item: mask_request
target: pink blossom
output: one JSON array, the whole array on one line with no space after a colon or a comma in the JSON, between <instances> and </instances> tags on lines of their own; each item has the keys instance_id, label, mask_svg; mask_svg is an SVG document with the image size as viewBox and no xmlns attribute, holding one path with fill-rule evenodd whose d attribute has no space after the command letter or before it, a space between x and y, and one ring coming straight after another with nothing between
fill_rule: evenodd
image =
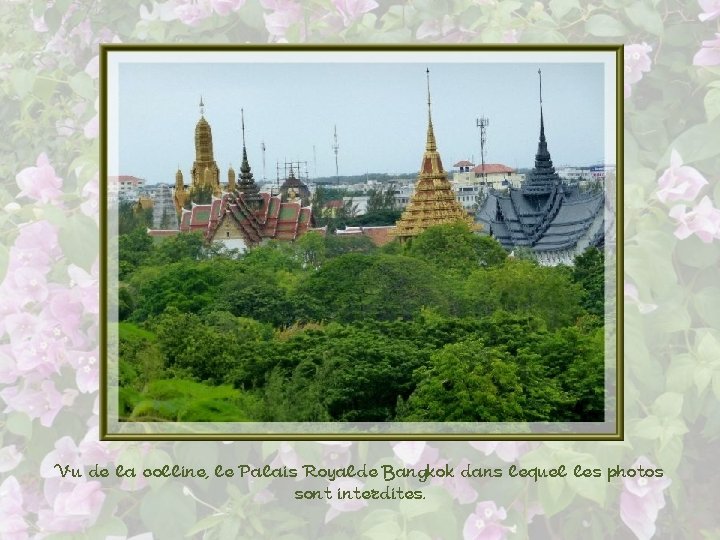
<instances>
[{"instance_id":1,"label":"pink blossom","mask_svg":"<svg viewBox=\"0 0 720 540\"><path fill-rule=\"evenodd\" d=\"M334 6L342 16L345 27L348 27L354 21L363 15L377 8L379 4L374 0L331 0Z\"/></svg>"},{"instance_id":2,"label":"pink blossom","mask_svg":"<svg viewBox=\"0 0 720 540\"><path fill-rule=\"evenodd\" d=\"M720 0L698 0L699 5L705 11L698 16L699 20L704 22L710 20L714 19L720 16Z\"/></svg>"},{"instance_id":3,"label":"pink blossom","mask_svg":"<svg viewBox=\"0 0 720 540\"><path fill-rule=\"evenodd\" d=\"M468 504L473 502L478 498L478 493L473 487L470 479L461 476L459 472L453 477L442 477L434 478L431 483L434 485L441 485L451 496L455 500L460 504ZM457 464L456 471L462 471L470 464L470 460L464 459ZM436 463L436 466L442 467L448 462L445 460L441 460Z\"/></svg>"},{"instance_id":4,"label":"pink blossom","mask_svg":"<svg viewBox=\"0 0 720 540\"><path fill-rule=\"evenodd\" d=\"M23 455L18 450L15 444L7 446L0 449L0 473L5 473L14 469L23 459Z\"/></svg>"},{"instance_id":5,"label":"pink blossom","mask_svg":"<svg viewBox=\"0 0 720 540\"><path fill-rule=\"evenodd\" d=\"M709 182L695 168L687 166L683 166L683 162L679 153L674 148L671 153L670 166L657 181L660 187L657 193L658 198L661 202L665 203L669 201L684 200L694 200L703 186Z\"/></svg>"},{"instance_id":6,"label":"pink blossom","mask_svg":"<svg viewBox=\"0 0 720 540\"><path fill-rule=\"evenodd\" d=\"M99 215L99 190L98 179L97 174L93 179L88 182L83 188L81 195L85 200L80 206L82 213L92 218L97 222Z\"/></svg>"},{"instance_id":7,"label":"pink blossom","mask_svg":"<svg viewBox=\"0 0 720 540\"><path fill-rule=\"evenodd\" d=\"M19 482L14 476L9 476L0 485L0 537L9 540L24 540L28 538L28 525L24 518L26 512L24 508L23 492Z\"/></svg>"},{"instance_id":8,"label":"pink blossom","mask_svg":"<svg viewBox=\"0 0 720 540\"><path fill-rule=\"evenodd\" d=\"M55 417L62 408L71 405L78 392L74 390L67 390L62 394L57 390L53 381L49 380L42 381L39 385L33 384L26 380L22 387L18 386L7 387L0 391L0 397L7 405L5 412L12 411L18 411L27 414L31 419L40 418L40 423L47 428L53 423Z\"/></svg>"},{"instance_id":9,"label":"pink blossom","mask_svg":"<svg viewBox=\"0 0 720 540\"><path fill-rule=\"evenodd\" d=\"M517 461L520 457L534 448L535 444L529 442L499 441L489 441L477 442L473 441L468 443L474 448L484 453L486 456L494 453L503 461L510 463Z\"/></svg>"},{"instance_id":10,"label":"pink blossom","mask_svg":"<svg viewBox=\"0 0 720 540\"><path fill-rule=\"evenodd\" d=\"M655 523L660 510L665 506L664 490L671 484L671 480L665 477L660 478L656 477L651 478L637 476L623 479L623 491L620 497L620 515L622 520L633 532L639 540L650 539L655 533ZM655 468L645 456L637 459L631 467Z\"/></svg>"},{"instance_id":11,"label":"pink blossom","mask_svg":"<svg viewBox=\"0 0 720 540\"><path fill-rule=\"evenodd\" d=\"M693 59L693 64L699 66L704 66L708 67L720 65L720 33L716 33L716 39L712 40L707 40L702 42L702 47L695 55Z\"/></svg>"},{"instance_id":12,"label":"pink blossom","mask_svg":"<svg viewBox=\"0 0 720 540\"><path fill-rule=\"evenodd\" d=\"M510 29L503 32L501 41L504 43L518 43L520 35L520 32L516 29Z\"/></svg>"},{"instance_id":13,"label":"pink blossom","mask_svg":"<svg viewBox=\"0 0 720 540\"><path fill-rule=\"evenodd\" d=\"M624 295L627 300L626 303L629 304L634 304L638 306L638 309L641 314L645 314L653 311L659 307L655 304L642 303L639 299L639 293L637 287L633 284L625 281L624 288Z\"/></svg>"},{"instance_id":14,"label":"pink blossom","mask_svg":"<svg viewBox=\"0 0 720 540\"><path fill-rule=\"evenodd\" d=\"M70 339L74 346L80 346L86 342L86 339L80 330L83 317L83 306L78 289L57 288L52 291L50 299L43 312L46 318L52 325L52 333L55 338L65 342Z\"/></svg>"},{"instance_id":15,"label":"pink blossom","mask_svg":"<svg viewBox=\"0 0 720 540\"><path fill-rule=\"evenodd\" d=\"M41 153L37 159L35 167L28 167L19 172L16 176L16 182L21 190L17 197L28 197L44 203L53 202L62 195L61 187L63 182L62 179L56 176L54 168L50 165L48 157L45 153Z\"/></svg>"},{"instance_id":16,"label":"pink blossom","mask_svg":"<svg viewBox=\"0 0 720 540\"><path fill-rule=\"evenodd\" d=\"M75 482L60 481L56 482L46 482L46 498L52 509L41 509L38 513L38 526L42 529L54 532L71 532L85 529L95 523L105 499L100 482L79 480Z\"/></svg>"},{"instance_id":17,"label":"pink blossom","mask_svg":"<svg viewBox=\"0 0 720 540\"><path fill-rule=\"evenodd\" d=\"M416 34L416 39L432 39L439 42L450 43L455 43L464 42L477 33L457 25L451 16L446 15L441 19L431 19L423 21L417 29Z\"/></svg>"},{"instance_id":18,"label":"pink blossom","mask_svg":"<svg viewBox=\"0 0 720 540\"><path fill-rule=\"evenodd\" d=\"M33 23L33 29L35 32L42 33L47 32L49 29L44 18L44 13L38 17L34 16L31 12L31 19Z\"/></svg>"},{"instance_id":19,"label":"pink blossom","mask_svg":"<svg viewBox=\"0 0 720 540\"><path fill-rule=\"evenodd\" d=\"M149 12L145 4L141 4L139 10L139 16L142 21L153 21L158 20L166 22L178 19L175 10L178 5L177 0L169 0L165 2L153 2L152 7L152 11Z\"/></svg>"},{"instance_id":20,"label":"pink blossom","mask_svg":"<svg viewBox=\"0 0 720 540\"><path fill-rule=\"evenodd\" d=\"M81 393L92 393L97 391L99 387L99 364L96 351L91 353L80 353L77 357L71 358L70 362L76 370L76 384Z\"/></svg>"},{"instance_id":21,"label":"pink blossom","mask_svg":"<svg viewBox=\"0 0 720 540\"><path fill-rule=\"evenodd\" d=\"M422 468L427 465L434 465L439 456L439 449L429 446L426 442L420 441L405 441L393 445L393 451L397 458L406 466Z\"/></svg>"},{"instance_id":22,"label":"pink blossom","mask_svg":"<svg viewBox=\"0 0 720 540\"><path fill-rule=\"evenodd\" d=\"M43 459L40 466L40 475L44 478L57 478L62 476L55 465L59 464L64 467L66 465L74 469L83 470L83 464L80 458L80 453L77 446L71 437L64 436L57 440L52 451L47 454ZM71 475L66 478L71 480Z\"/></svg>"},{"instance_id":23,"label":"pink blossom","mask_svg":"<svg viewBox=\"0 0 720 540\"><path fill-rule=\"evenodd\" d=\"M115 461L120 453L121 446L113 447L113 443L99 440L99 428L96 426L90 429L77 447L80 454L80 458L81 462L87 465L95 465L104 466Z\"/></svg>"},{"instance_id":24,"label":"pink blossom","mask_svg":"<svg viewBox=\"0 0 720 540\"><path fill-rule=\"evenodd\" d=\"M463 529L463 538L466 540L501 540L505 538L508 531L513 531L514 528L509 528L500 523L506 519L507 515L505 510L502 506L498 509L494 501L482 501L477 504L475 512L469 515L465 522Z\"/></svg>"},{"instance_id":25,"label":"pink blossom","mask_svg":"<svg viewBox=\"0 0 720 540\"><path fill-rule=\"evenodd\" d=\"M99 279L99 262L97 258L91 268L90 273L72 263L68 268L68 273L71 279L71 285L77 293L79 299L87 313L95 314L99 313L99 291L98 287Z\"/></svg>"},{"instance_id":26,"label":"pink blossom","mask_svg":"<svg viewBox=\"0 0 720 540\"><path fill-rule=\"evenodd\" d=\"M330 507L325 516L324 522L327 524L341 514L349 512L355 512L360 510L368 505L368 501L354 497L354 489L363 490L364 484L355 478L340 478L328 483L328 487L333 495L333 499L327 500ZM336 496L338 492L349 491L353 494L353 498L347 498L341 499Z\"/></svg>"},{"instance_id":27,"label":"pink blossom","mask_svg":"<svg viewBox=\"0 0 720 540\"><path fill-rule=\"evenodd\" d=\"M211 6L216 13L221 16L225 16L234 11L238 11L245 4L245 0L210 0Z\"/></svg>"},{"instance_id":28,"label":"pink blossom","mask_svg":"<svg viewBox=\"0 0 720 540\"><path fill-rule=\"evenodd\" d=\"M14 243L14 247L27 254L31 263L26 266L41 266L48 258L54 259L60 256L61 252L58 241L58 234L57 227L46 220L42 220L21 226L17 237ZM38 257L38 252L41 252L46 256L42 257Z\"/></svg>"},{"instance_id":29,"label":"pink blossom","mask_svg":"<svg viewBox=\"0 0 720 540\"><path fill-rule=\"evenodd\" d=\"M678 225L674 233L677 238L684 239L693 234L697 235L703 242L710 243L715 238L720 238L720 211L715 208L711 200L706 195L691 211L687 212L685 205L676 205L670 209L669 216L677 221Z\"/></svg>"},{"instance_id":30,"label":"pink blossom","mask_svg":"<svg viewBox=\"0 0 720 540\"><path fill-rule=\"evenodd\" d=\"M20 294L23 299L24 303L37 302L42 302L47 299L49 293L46 280L44 273L33 268L24 268L16 270L12 274L12 282L15 286L15 290Z\"/></svg>"},{"instance_id":31,"label":"pink blossom","mask_svg":"<svg viewBox=\"0 0 720 540\"><path fill-rule=\"evenodd\" d=\"M416 38L420 40L437 37L442 35L446 35L456 27L454 20L450 15L446 15L441 19L427 19L422 22L416 31Z\"/></svg>"},{"instance_id":32,"label":"pink blossom","mask_svg":"<svg viewBox=\"0 0 720 540\"><path fill-rule=\"evenodd\" d=\"M625 68L624 89L624 93L626 98L631 95L631 86L641 80L644 72L649 72L651 68L651 61L648 54L653 49L645 43L633 44L625 46L624 53Z\"/></svg>"},{"instance_id":33,"label":"pink blossom","mask_svg":"<svg viewBox=\"0 0 720 540\"><path fill-rule=\"evenodd\" d=\"M99 55L94 55L91 59L87 64L84 71L93 79L97 79L99 75Z\"/></svg>"},{"instance_id":34,"label":"pink blossom","mask_svg":"<svg viewBox=\"0 0 720 540\"><path fill-rule=\"evenodd\" d=\"M13 384L21 375L21 371L18 369L16 360L9 354L10 346L9 344L0 345L0 384Z\"/></svg>"},{"instance_id":35,"label":"pink blossom","mask_svg":"<svg viewBox=\"0 0 720 540\"><path fill-rule=\"evenodd\" d=\"M283 38L290 27L300 21L302 17L302 7L293 0L261 0L261 5L266 9L272 10L271 14L263 14L267 30L273 38Z\"/></svg>"},{"instance_id":36,"label":"pink blossom","mask_svg":"<svg viewBox=\"0 0 720 540\"><path fill-rule=\"evenodd\" d=\"M318 442L323 446L322 451L322 457L321 462L324 467L345 467L350 463L352 456L351 457L352 442L348 441L336 441L331 442Z\"/></svg>"},{"instance_id":37,"label":"pink blossom","mask_svg":"<svg viewBox=\"0 0 720 540\"><path fill-rule=\"evenodd\" d=\"M276 455L271 464L272 467L279 467L286 466L292 468L300 468L301 462L300 457L297 453L292 445L286 442L281 442Z\"/></svg>"},{"instance_id":38,"label":"pink blossom","mask_svg":"<svg viewBox=\"0 0 720 540\"><path fill-rule=\"evenodd\" d=\"M175 13L180 21L189 26L197 26L212 13L209 5L199 3L192 2L179 5L175 9Z\"/></svg>"}]
</instances>

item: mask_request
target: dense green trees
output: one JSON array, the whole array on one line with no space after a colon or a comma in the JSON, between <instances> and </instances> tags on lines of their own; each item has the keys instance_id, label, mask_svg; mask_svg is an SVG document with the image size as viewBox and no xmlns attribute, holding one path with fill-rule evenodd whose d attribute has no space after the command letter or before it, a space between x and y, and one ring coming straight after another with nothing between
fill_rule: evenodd
<instances>
[{"instance_id":1,"label":"dense green trees","mask_svg":"<svg viewBox=\"0 0 720 540\"><path fill-rule=\"evenodd\" d=\"M603 293L602 254L587 252L574 268L546 268L529 261L509 257L493 239L476 235L463 224L434 227L405 245L394 242L379 249L365 239L307 234L293 244L272 242L241 255L225 254L204 245L199 235L183 235L155 242L135 230L121 236L120 408L123 419L303 421L602 421L604 406L604 335L599 316Z\"/></svg>"}]
</instances>

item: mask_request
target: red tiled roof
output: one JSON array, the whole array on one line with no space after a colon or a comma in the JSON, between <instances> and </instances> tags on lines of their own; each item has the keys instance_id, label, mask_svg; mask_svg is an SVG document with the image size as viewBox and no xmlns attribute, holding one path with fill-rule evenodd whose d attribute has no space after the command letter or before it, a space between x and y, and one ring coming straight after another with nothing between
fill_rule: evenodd
<instances>
[{"instance_id":1,"label":"red tiled roof","mask_svg":"<svg viewBox=\"0 0 720 540\"><path fill-rule=\"evenodd\" d=\"M391 242L394 238L391 234L391 232L396 226L393 225L389 226L361 227L347 227L343 230L339 229L335 232L339 235L344 236L367 236L375 245L379 247Z\"/></svg>"},{"instance_id":2,"label":"red tiled roof","mask_svg":"<svg viewBox=\"0 0 720 540\"><path fill-rule=\"evenodd\" d=\"M472 171L479 174L486 173L484 174L501 173L511 173L515 172L515 170L502 164L485 164L483 170L483 166L479 165L473 168Z\"/></svg>"},{"instance_id":3,"label":"red tiled roof","mask_svg":"<svg viewBox=\"0 0 720 540\"><path fill-rule=\"evenodd\" d=\"M474 164L466 160L462 160L454 164L453 167L472 167L475 165Z\"/></svg>"},{"instance_id":4,"label":"red tiled roof","mask_svg":"<svg viewBox=\"0 0 720 540\"><path fill-rule=\"evenodd\" d=\"M330 200L325 204L325 208L330 208L328 209L335 208L343 208L345 204L343 200Z\"/></svg>"}]
</instances>

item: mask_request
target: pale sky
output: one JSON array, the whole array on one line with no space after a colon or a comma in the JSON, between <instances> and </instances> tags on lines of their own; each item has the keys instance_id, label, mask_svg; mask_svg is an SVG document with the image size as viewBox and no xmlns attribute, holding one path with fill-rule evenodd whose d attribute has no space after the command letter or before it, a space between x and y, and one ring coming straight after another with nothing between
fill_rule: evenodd
<instances>
[{"instance_id":1,"label":"pale sky","mask_svg":"<svg viewBox=\"0 0 720 540\"><path fill-rule=\"evenodd\" d=\"M334 176L333 129L337 125L339 175L416 172L420 167L425 141L427 122L426 66L430 69L433 124L439 149L446 171L462 158L480 162L480 141L476 118L489 117L485 163L501 163L515 168L532 166L539 133L538 68L543 70L543 108L548 147L555 165L586 165L603 162L604 83L602 63L432 63L427 66L415 63L294 64L232 63L122 63L119 68L119 170L108 173L144 177L148 183L173 182L179 164L188 183L194 155L194 129L200 115L198 106L201 94L205 104L205 116L212 129L214 152L224 182L230 163L238 171L242 156L241 111L244 107L248 157L256 179L263 180L262 141L266 146L266 179L275 180L275 162L307 160L309 176Z\"/></svg>"}]
</instances>

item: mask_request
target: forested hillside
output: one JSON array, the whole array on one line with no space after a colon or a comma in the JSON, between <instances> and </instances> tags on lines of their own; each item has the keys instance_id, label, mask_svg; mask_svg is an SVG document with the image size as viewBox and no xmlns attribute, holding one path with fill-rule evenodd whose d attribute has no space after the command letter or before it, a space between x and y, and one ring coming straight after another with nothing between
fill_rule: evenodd
<instances>
[{"instance_id":1,"label":"forested hillside","mask_svg":"<svg viewBox=\"0 0 720 540\"><path fill-rule=\"evenodd\" d=\"M603 421L604 400L603 257L598 250L587 251L573 267L542 268L524 257L510 258L493 239L476 235L460 224L434 227L404 246L394 242L378 249L365 239L307 234L294 243L270 243L240 256L204 246L200 235L185 234L154 243L140 226L120 236L120 412L123 420L159 421Z\"/></svg>"}]
</instances>

